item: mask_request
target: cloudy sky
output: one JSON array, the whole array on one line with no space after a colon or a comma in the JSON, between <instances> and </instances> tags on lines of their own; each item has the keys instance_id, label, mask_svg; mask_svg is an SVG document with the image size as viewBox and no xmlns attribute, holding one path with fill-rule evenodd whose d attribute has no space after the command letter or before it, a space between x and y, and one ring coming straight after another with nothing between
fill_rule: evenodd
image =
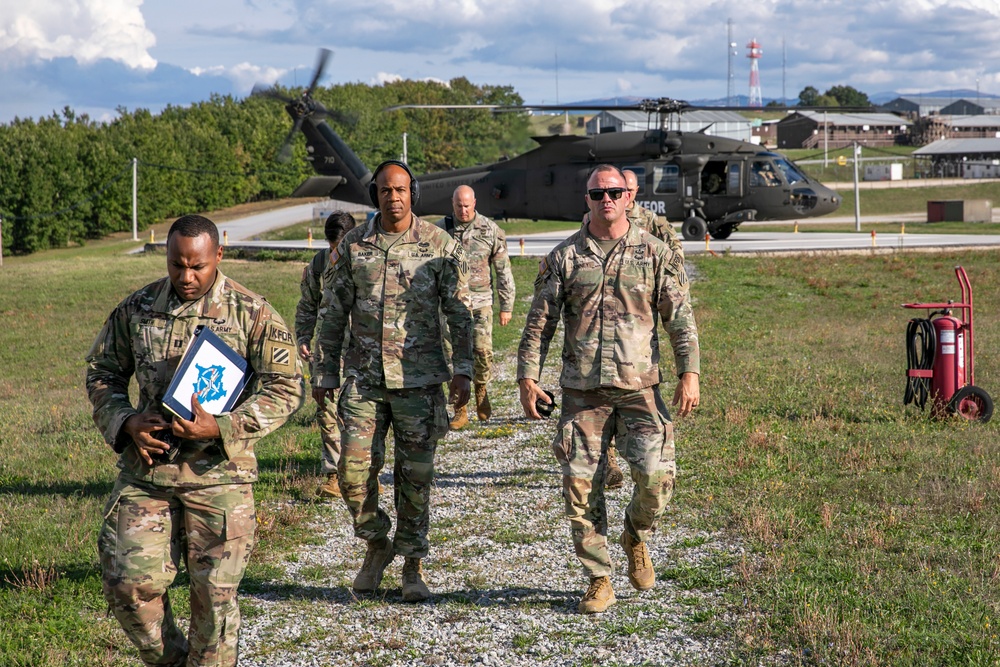
<instances>
[{"instance_id":1,"label":"cloudy sky","mask_svg":"<svg viewBox=\"0 0 1000 667\"><path fill-rule=\"evenodd\" d=\"M335 54L323 82L381 82L395 77L445 80L462 75L477 83L512 85L528 103L562 103L621 95L686 99L724 99L727 94L727 19L732 19L734 93L747 95L749 74L746 44L753 37L761 43L760 78L764 98L795 97L804 86L850 85L871 95L885 91L913 93L960 88L1000 93L1000 0L703 0L697 3L674 0L368 0L0 0L0 121L48 115L67 106L98 119L114 117L116 108L158 110L168 104L185 105L216 92L244 96L256 82L306 85L319 47L331 48Z\"/></svg>"}]
</instances>

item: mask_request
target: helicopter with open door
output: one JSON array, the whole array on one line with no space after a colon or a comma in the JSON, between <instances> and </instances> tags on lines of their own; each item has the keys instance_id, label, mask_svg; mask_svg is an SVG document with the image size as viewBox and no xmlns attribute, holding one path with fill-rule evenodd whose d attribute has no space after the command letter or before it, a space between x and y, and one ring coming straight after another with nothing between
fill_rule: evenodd
<instances>
[{"instance_id":1,"label":"helicopter with open door","mask_svg":"<svg viewBox=\"0 0 1000 667\"><path fill-rule=\"evenodd\" d=\"M639 183L638 202L672 222L681 222L681 233L686 240L702 240L707 233L716 239L726 239L744 222L758 220L799 220L835 212L843 200L836 192L807 175L787 157L746 141L707 134L710 126L695 132L667 129L666 119L692 109L734 110L738 108L694 106L682 101L663 98L628 106L574 106L406 105L389 108L475 108L496 113L541 110L642 110L659 121L659 126L642 131L608 132L589 136L559 135L534 138L539 146L518 156L489 164L417 175L421 195L412 208L419 215L450 215L453 191L460 185L468 185L475 191L478 211L494 219L520 218L580 221L586 209L583 195L590 170L600 162L635 171ZM308 158L317 175L306 180L293 192L293 196L324 196L347 202L370 204L368 193L371 171L325 120L340 117L311 97L331 54L323 49L310 86L297 98L288 98L272 88L255 88L254 93L280 99L294 123L278 156L286 159L297 131L305 135Z\"/></svg>"}]
</instances>

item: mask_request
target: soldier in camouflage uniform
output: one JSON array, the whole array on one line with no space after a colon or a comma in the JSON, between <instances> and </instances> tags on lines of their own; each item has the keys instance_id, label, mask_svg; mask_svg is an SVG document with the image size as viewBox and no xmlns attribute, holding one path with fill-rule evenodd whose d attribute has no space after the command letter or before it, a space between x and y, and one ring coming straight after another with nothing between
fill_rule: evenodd
<instances>
[{"instance_id":1,"label":"soldier in camouflage uniform","mask_svg":"<svg viewBox=\"0 0 1000 667\"><path fill-rule=\"evenodd\" d=\"M112 610L147 665L235 666L240 618L236 592L253 549L256 520L252 488L258 472L253 443L282 424L303 403L304 385L292 335L276 311L261 297L228 278L217 269L222 253L215 224L202 216L184 216L171 226L167 239L168 276L137 291L115 307L88 354L86 384L95 423L118 455L120 472L106 507L98 542L104 594ZM232 412L213 417L192 396L192 421L168 415L161 403L189 340L197 326L205 325L248 361L255 375ZM167 591L183 559L190 577L191 621L187 639L176 624ZM138 385L138 406L132 407L128 385L134 374Z\"/></svg>"},{"instance_id":2,"label":"soldier in camouflage uniform","mask_svg":"<svg viewBox=\"0 0 1000 667\"><path fill-rule=\"evenodd\" d=\"M635 484L620 540L627 556L629 581L636 590L650 589L656 582L646 543L671 496L675 472L673 430L669 414L659 392L660 383L658 321L662 321L670 340L679 379L672 401L684 416L699 404L699 344L683 264L678 255L646 231L629 224L624 210L630 199L622 173L615 167L601 164L588 179L589 224L556 247L541 263L533 300L519 348L518 367L521 400L526 416L539 419L535 401L551 402L537 384L545 357L561 316L564 324L563 363L561 379L564 406L552 449L562 468L565 511L570 520L575 551L591 581L578 609L583 613L601 612L616 601L610 580L612 565L608 551L604 485L608 445L615 432Z\"/></svg>"},{"instance_id":3,"label":"soldier in camouflage uniform","mask_svg":"<svg viewBox=\"0 0 1000 667\"><path fill-rule=\"evenodd\" d=\"M318 336L321 358L317 386L327 389L329 401L340 384L340 362L345 332L350 325L350 344L343 363L345 380L337 405L342 441L339 477L341 492L353 520L355 535L367 541L366 558L352 585L357 592L375 591L396 554L404 556L402 600L420 602L431 595L421 576L421 561L428 553L429 504L437 442L448 432L448 416L441 383L450 380L450 399L457 407L468 403L472 370L472 318L468 306L468 264L461 246L442 230L412 214L410 204L418 198L418 185L405 163L391 161L380 164L374 173L369 195L380 210L369 223L348 233L331 257L332 268L325 278L324 305ZM378 475L385 462L385 439L390 425L394 431L395 463L393 472L396 531L391 541L388 536L393 521L379 506ZM451 332L453 378L442 343L442 312Z\"/></svg>"},{"instance_id":4,"label":"soldier in camouflage uniform","mask_svg":"<svg viewBox=\"0 0 1000 667\"><path fill-rule=\"evenodd\" d=\"M319 251L303 270L300 286L301 297L297 305L295 319L295 333L299 356L303 361L310 363L315 361L311 346L322 299L322 277L330 265L329 258L346 232L355 227L355 219L346 211L335 211L325 220L324 235L330 247ZM324 401L321 388L316 388L313 392L317 405L317 419L319 423L322 444L321 453L321 471L327 478L317 489L316 494L321 497L341 498L337 477L337 469L340 456L340 435L336 420L335 403ZM314 382L318 370L313 366L312 375Z\"/></svg>"},{"instance_id":5,"label":"soldier in camouflage uniform","mask_svg":"<svg viewBox=\"0 0 1000 667\"><path fill-rule=\"evenodd\" d=\"M444 217L438 224L462 245L470 265L469 276L470 306L473 316L474 389L478 420L485 421L491 417L491 409L487 388L492 373L493 283L491 268L496 272L496 283L500 306L499 320L501 327L510 323L515 297L515 286L508 256L505 234L494 222L476 211L475 193L471 187L463 185L455 189L453 196L453 215ZM469 422L465 406L455 409L455 415L450 424L451 429L460 429Z\"/></svg>"},{"instance_id":6,"label":"soldier in camouflage uniform","mask_svg":"<svg viewBox=\"0 0 1000 667\"><path fill-rule=\"evenodd\" d=\"M674 228L666 219L659 216L654 212L638 203L635 199L639 191L638 180L634 172L627 169L623 171L632 200L626 211L629 222L646 230L665 243L680 256L683 262L684 255L682 243Z\"/></svg>"},{"instance_id":7,"label":"soldier in camouflage uniform","mask_svg":"<svg viewBox=\"0 0 1000 667\"><path fill-rule=\"evenodd\" d=\"M631 200L626 209L626 215L630 224L642 228L670 246L683 262L684 255L682 244L673 227L666 219L658 216L652 211L639 204L635 199L639 190L638 180L635 173L627 169L622 172L626 181L627 188L631 196ZM624 480L624 475L617 461L614 439L608 450L608 469L605 486L609 489L616 489L622 487Z\"/></svg>"}]
</instances>

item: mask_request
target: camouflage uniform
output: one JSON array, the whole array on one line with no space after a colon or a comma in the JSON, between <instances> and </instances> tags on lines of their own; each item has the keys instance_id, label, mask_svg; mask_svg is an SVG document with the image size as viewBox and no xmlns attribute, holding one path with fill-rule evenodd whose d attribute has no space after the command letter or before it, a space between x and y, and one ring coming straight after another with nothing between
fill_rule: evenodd
<instances>
[{"instance_id":1,"label":"camouflage uniform","mask_svg":"<svg viewBox=\"0 0 1000 667\"><path fill-rule=\"evenodd\" d=\"M455 374L472 376L471 315L468 306L468 264L461 246L438 228L413 215L410 227L392 244L381 231L381 215L377 213L368 224L350 230L331 257L332 268L324 278L324 310L317 339L321 354L316 386L330 388L340 387L340 360L345 331L350 321L350 342L343 364L346 381L337 401L342 438L338 483L353 520L355 535L372 543L387 537L392 521L378 505L378 474L385 462L385 437L391 424L395 441L394 497L398 519L392 546L396 554L422 559L428 552L429 502L437 441L447 433L448 420L442 384L452 378L442 344L442 312L450 330Z\"/></svg>"},{"instance_id":2,"label":"camouflage uniform","mask_svg":"<svg viewBox=\"0 0 1000 667\"><path fill-rule=\"evenodd\" d=\"M446 216L438 224L462 245L469 263L469 305L473 315L474 323L473 328L474 384L485 385L491 380L493 356L492 345L493 310L493 282L491 268L496 271L496 284L501 312L512 312L515 299L515 286L507 251L506 239L503 230L487 217L477 213L475 219L467 224L456 223L452 216Z\"/></svg>"},{"instance_id":3,"label":"camouflage uniform","mask_svg":"<svg viewBox=\"0 0 1000 667\"><path fill-rule=\"evenodd\" d=\"M259 296L219 273L211 289L197 301L183 302L175 294L167 277L134 292L114 309L88 354L86 383L96 426L118 454L120 473L104 512L104 522L98 539L104 594L115 615L148 665L236 665L240 613L235 595L255 542L255 513L251 483L258 479L254 442L280 426L303 402L304 386L291 335L278 313ZM158 412L169 418L161 402L195 326L205 324L247 360L256 374L233 412L216 417L222 438L203 441L181 440L176 460L147 466L122 428L128 417L141 412ZM167 592L183 557L190 575L191 625L187 640L175 624ZM138 407L129 401L129 382L134 374L138 385Z\"/></svg>"},{"instance_id":4,"label":"camouflage uniform","mask_svg":"<svg viewBox=\"0 0 1000 667\"><path fill-rule=\"evenodd\" d=\"M651 210L635 202L632 209L625 211L629 222L642 228L664 242L683 259L684 255L682 243L672 225L664 218L659 217Z\"/></svg>"},{"instance_id":5,"label":"camouflage uniform","mask_svg":"<svg viewBox=\"0 0 1000 667\"><path fill-rule=\"evenodd\" d=\"M329 269L331 249L327 248L317 253L304 269L300 283L301 298L297 305L295 319L296 346L308 345L313 353L312 376L314 380L318 373L316 362L318 358L317 350L312 349L312 342L322 299L322 279L324 272ZM321 472L325 475L336 472L340 456L340 435L336 419L336 409L334 403L327 401L324 408L317 406L317 420L319 424L322 444L321 455Z\"/></svg>"},{"instance_id":6,"label":"camouflage uniform","mask_svg":"<svg viewBox=\"0 0 1000 667\"><path fill-rule=\"evenodd\" d=\"M584 228L559 245L541 263L533 301L518 351L518 377L537 380L562 313L565 328L561 380L564 406L552 449L562 469L566 513L570 520L576 553L591 578L611 575L603 483L607 461L606 449L615 434L635 485L625 519L625 529L636 542L646 541L672 494L675 470L673 435L669 414L659 395L661 349L656 324L661 320L670 337L677 373L699 372L700 359L697 332L681 257L653 236L633 225L608 256Z\"/></svg>"}]
</instances>

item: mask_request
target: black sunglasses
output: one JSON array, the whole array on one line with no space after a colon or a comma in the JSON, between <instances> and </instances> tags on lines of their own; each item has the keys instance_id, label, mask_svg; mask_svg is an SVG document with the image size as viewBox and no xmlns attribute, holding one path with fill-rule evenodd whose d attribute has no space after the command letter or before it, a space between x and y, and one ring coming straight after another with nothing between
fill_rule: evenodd
<instances>
[{"instance_id":1,"label":"black sunglasses","mask_svg":"<svg viewBox=\"0 0 1000 667\"><path fill-rule=\"evenodd\" d=\"M626 190L625 188L616 187L614 188L597 188L588 190L588 195L592 201L602 201L606 193L613 201L620 199Z\"/></svg>"}]
</instances>

